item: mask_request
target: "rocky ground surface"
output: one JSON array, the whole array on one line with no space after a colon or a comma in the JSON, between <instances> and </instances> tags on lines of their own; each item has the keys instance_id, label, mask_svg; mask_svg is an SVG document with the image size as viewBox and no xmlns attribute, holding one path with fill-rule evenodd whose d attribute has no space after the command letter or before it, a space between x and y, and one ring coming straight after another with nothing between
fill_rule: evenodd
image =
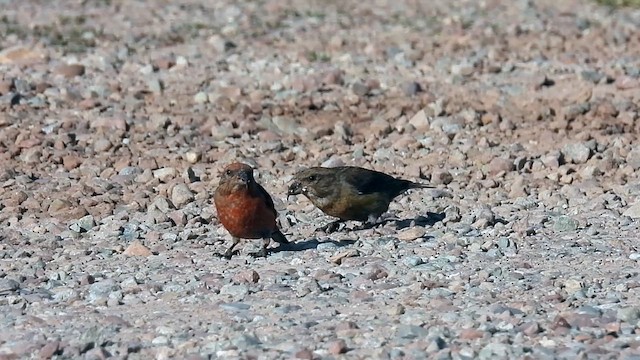
<instances>
[{"instance_id":1,"label":"rocky ground surface","mask_svg":"<svg viewBox=\"0 0 640 360\"><path fill-rule=\"evenodd\" d=\"M584 359L640 359L639 181L640 11L628 9L614 10L586 1L436 1L380 0L369 2L328 0L202 1L3 1L0 23L0 359L128 358L357 359ZM293 174L303 166L360 165L436 185L436 189L411 191L393 202L388 213L401 219L372 229L326 234L313 230L331 220L302 197L286 199L286 188ZM260 260L247 256L261 241L245 241L239 255L228 261L211 255L227 248L230 237L218 222L212 196L222 166L236 159L255 165L257 179L273 195L284 232L296 245Z\"/></svg>"}]
</instances>

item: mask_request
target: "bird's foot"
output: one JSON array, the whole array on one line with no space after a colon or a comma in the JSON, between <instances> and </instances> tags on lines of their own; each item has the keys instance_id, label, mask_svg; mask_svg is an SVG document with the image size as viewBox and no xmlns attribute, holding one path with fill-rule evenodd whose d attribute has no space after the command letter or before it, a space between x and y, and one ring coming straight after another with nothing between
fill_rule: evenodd
<instances>
[{"instance_id":1,"label":"bird's foot","mask_svg":"<svg viewBox=\"0 0 640 360\"><path fill-rule=\"evenodd\" d=\"M228 249L223 253L214 253L213 255L220 258L224 258L228 260L230 260L231 259L233 255L235 255L239 254L239 251L237 250L234 251L233 249Z\"/></svg>"},{"instance_id":2,"label":"bird's foot","mask_svg":"<svg viewBox=\"0 0 640 360\"><path fill-rule=\"evenodd\" d=\"M332 222L327 224L323 226L317 228L316 231L319 231L324 232L327 234L335 232L339 230L340 226L342 223L342 221L334 221Z\"/></svg>"},{"instance_id":3,"label":"bird's foot","mask_svg":"<svg viewBox=\"0 0 640 360\"><path fill-rule=\"evenodd\" d=\"M376 222L371 222L367 221L355 226L354 225L353 231L355 231L371 229L379 225L381 225L380 224Z\"/></svg>"},{"instance_id":4,"label":"bird's foot","mask_svg":"<svg viewBox=\"0 0 640 360\"><path fill-rule=\"evenodd\" d=\"M249 253L249 255L255 258L260 258L265 257L266 259L268 253L267 248L262 248L261 250L254 252Z\"/></svg>"}]
</instances>

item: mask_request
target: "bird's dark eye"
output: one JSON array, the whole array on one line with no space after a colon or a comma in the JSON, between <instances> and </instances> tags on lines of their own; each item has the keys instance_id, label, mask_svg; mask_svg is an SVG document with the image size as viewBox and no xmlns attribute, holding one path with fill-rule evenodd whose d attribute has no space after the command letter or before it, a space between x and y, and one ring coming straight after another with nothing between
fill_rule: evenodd
<instances>
[{"instance_id":1,"label":"bird's dark eye","mask_svg":"<svg viewBox=\"0 0 640 360\"><path fill-rule=\"evenodd\" d=\"M311 175L307 177L307 180L310 181L314 181L316 180L316 176L315 175Z\"/></svg>"},{"instance_id":2,"label":"bird's dark eye","mask_svg":"<svg viewBox=\"0 0 640 360\"><path fill-rule=\"evenodd\" d=\"M230 176L232 175L232 171L228 169L225 171L225 175Z\"/></svg>"}]
</instances>

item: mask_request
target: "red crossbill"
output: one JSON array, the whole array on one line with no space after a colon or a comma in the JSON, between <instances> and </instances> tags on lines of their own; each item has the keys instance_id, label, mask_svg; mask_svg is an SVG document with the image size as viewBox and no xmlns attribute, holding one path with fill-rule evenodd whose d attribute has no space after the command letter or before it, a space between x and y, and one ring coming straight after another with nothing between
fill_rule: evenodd
<instances>
[{"instance_id":1,"label":"red crossbill","mask_svg":"<svg viewBox=\"0 0 640 360\"><path fill-rule=\"evenodd\" d=\"M263 187L254 180L252 168L248 165L240 163L232 163L223 169L219 185L215 192L214 200L219 220L231 235L233 239L233 243L222 255L228 259L233 255L233 249L239 242L241 238L248 239L263 239L263 245L261 251L249 254L255 257L263 257L267 255L267 248L271 239L281 244L289 243L276 224L277 215L272 198Z\"/></svg>"},{"instance_id":2,"label":"red crossbill","mask_svg":"<svg viewBox=\"0 0 640 360\"><path fill-rule=\"evenodd\" d=\"M407 190L414 188L431 188L431 186L397 178L377 171L351 166L343 166L330 168L314 167L303 170L294 175L293 181L289 186L288 195L294 195L303 194L317 207L321 209L325 214L339 218L338 220L327 225L323 230L330 232L336 230L339 223L349 220L354 220L373 224L383 213L387 211L390 203L393 199Z\"/></svg>"}]
</instances>

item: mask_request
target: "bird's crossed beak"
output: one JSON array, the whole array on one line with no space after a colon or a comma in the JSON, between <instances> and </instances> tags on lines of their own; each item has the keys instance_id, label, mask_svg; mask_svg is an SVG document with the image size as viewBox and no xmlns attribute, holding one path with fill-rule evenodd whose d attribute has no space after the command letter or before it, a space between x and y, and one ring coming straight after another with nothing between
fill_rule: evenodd
<instances>
[{"instance_id":1,"label":"bird's crossed beak","mask_svg":"<svg viewBox=\"0 0 640 360\"><path fill-rule=\"evenodd\" d=\"M307 191L306 187L303 187L302 185L299 181L295 181L289 186L287 194L287 198L288 200L290 196L307 193L305 192Z\"/></svg>"},{"instance_id":2,"label":"bird's crossed beak","mask_svg":"<svg viewBox=\"0 0 640 360\"><path fill-rule=\"evenodd\" d=\"M247 184L250 182L250 175L245 172L240 172L238 175L239 178L242 183Z\"/></svg>"}]
</instances>

